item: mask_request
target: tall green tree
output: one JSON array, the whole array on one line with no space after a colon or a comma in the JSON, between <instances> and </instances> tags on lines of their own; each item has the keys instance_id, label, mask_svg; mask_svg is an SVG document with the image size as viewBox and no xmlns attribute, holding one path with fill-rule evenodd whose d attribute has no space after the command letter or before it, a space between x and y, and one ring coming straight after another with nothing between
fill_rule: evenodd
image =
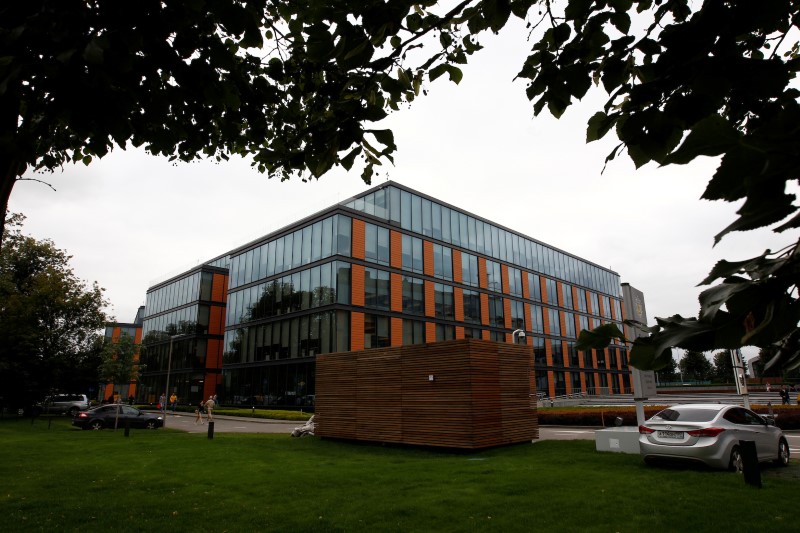
<instances>
[{"instance_id":1,"label":"tall green tree","mask_svg":"<svg viewBox=\"0 0 800 533\"><path fill-rule=\"evenodd\" d=\"M725 350L723 351L718 351L713 354L713 376L716 381L723 383L728 383L733 382L734 378L733 368L733 364L730 353L729 351Z\"/></svg>"},{"instance_id":2,"label":"tall green tree","mask_svg":"<svg viewBox=\"0 0 800 533\"><path fill-rule=\"evenodd\" d=\"M713 374L713 368L711 363L703 352L690 350L686 350L679 363L680 370L684 380L693 380L704 381L710 379Z\"/></svg>"},{"instance_id":3,"label":"tall green tree","mask_svg":"<svg viewBox=\"0 0 800 533\"><path fill-rule=\"evenodd\" d=\"M24 217L13 214L5 245L0 251L0 392L7 405L22 407L50 390L80 392L97 383L100 332L107 319L103 310L107 303L103 297L103 290L96 283L90 286L75 276L69 265L70 257L48 240L38 240L22 234L21 228Z\"/></svg>"},{"instance_id":4,"label":"tall green tree","mask_svg":"<svg viewBox=\"0 0 800 533\"><path fill-rule=\"evenodd\" d=\"M746 346L779 346L768 365L800 367L800 311L796 284L800 253L798 204L788 185L798 179L800 137L798 92L800 0L563 0L464 0L443 6L432 0L305 0L199 0L194 1L34 0L0 6L0 201L3 205L25 168L52 169L70 160L86 163L128 143L177 160L249 154L257 169L282 179L318 177L337 164L349 170L359 160L368 183L376 166L391 161L396 148L391 130L380 127L380 121L431 88L430 82L445 76L457 84L463 76L461 66L480 50L483 35L504 31L512 17L526 21L531 36L519 42L531 52L518 70L535 115L545 110L558 117L596 86L609 96L588 122L585 139L590 142L612 134L620 141L607 158L609 162L625 152L637 166L685 164L701 156L719 157L720 165L708 180L703 199L740 203L736 218L716 236L766 227L787 235L786 248L744 260L719 262L701 284L712 285L701 294L699 316L661 318L633 343L631 363L642 370L667 366L673 346L699 351ZM600 348L621 335L605 327L581 342Z\"/></svg>"},{"instance_id":5,"label":"tall green tree","mask_svg":"<svg viewBox=\"0 0 800 533\"><path fill-rule=\"evenodd\" d=\"M127 385L138 381L145 366L139 362L139 355L140 347L129 334L123 332L117 340L113 342L109 340L105 343L102 354L102 361L99 367L99 377L103 381L117 385Z\"/></svg>"},{"instance_id":6,"label":"tall green tree","mask_svg":"<svg viewBox=\"0 0 800 533\"><path fill-rule=\"evenodd\" d=\"M678 378L678 368L677 363L674 358L671 358L664 367L663 367L656 372L658 380L661 383L676 381Z\"/></svg>"}]
</instances>

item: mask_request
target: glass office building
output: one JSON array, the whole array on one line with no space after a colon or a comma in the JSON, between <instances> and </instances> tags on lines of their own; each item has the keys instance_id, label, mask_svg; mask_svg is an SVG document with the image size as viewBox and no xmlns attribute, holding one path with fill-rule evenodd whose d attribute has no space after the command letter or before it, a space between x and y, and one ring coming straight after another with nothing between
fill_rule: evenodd
<instances>
[{"instance_id":1,"label":"glass office building","mask_svg":"<svg viewBox=\"0 0 800 533\"><path fill-rule=\"evenodd\" d=\"M217 394L221 379L223 340L228 279L228 256L222 256L153 286L147 291L142 331L142 344L141 359L145 366L136 395L136 402L155 404L166 389L169 377L169 394L176 393L180 404L195 404L213 394Z\"/></svg>"},{"instance_id":2,"label":"glass office building","mask_svg":"<svg viewBox=\"0 0 800 533\"><path fill-rule=\"evenodd\" d=\"M610 321L620 325L623 316L619 274L398 184L388 182L230 252L230 275L226 313L221 397L224 403L295 407L314 404L314 359L317 354L475 337L502 342L514 342L516 329L526 332L524 340L533 347L538 392L546 397L574 393L618 393L631 391L626 349L621 344L583 354L574 348L578 332Z\"/></svg>"}]
</instances>

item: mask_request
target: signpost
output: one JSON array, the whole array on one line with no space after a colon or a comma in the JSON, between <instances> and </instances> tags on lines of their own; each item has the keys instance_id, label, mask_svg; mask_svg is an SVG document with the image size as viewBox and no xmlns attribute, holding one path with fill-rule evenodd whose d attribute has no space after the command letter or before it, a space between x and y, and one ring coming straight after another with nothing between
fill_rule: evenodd
<instances>
[{"instance_id":1,"label":"signpost","mask_svg":"<svg viewBox=\"0 0 800 533\"><path fill-rule=\"evenodd\" d=\"M743 398L745 408L750 409L749 395L747 387L746 374L743 357L739 349L732 349L730 351L737 393Z\"/></svg>"},{"instance_id":2,"label":"signpost","mask_svg":"<svg viewBox=\"0 0 800 533\"><path fill-rule=\"evenodd\" d=\"M643 371L632 367L633 391L637 421L637 425L642 425L645 420L643 402L650 397L657 395L655 376L655 371ZM633 320L647 325L647 319L643 293L624 282L622 286L626 319ZM633 339L644 336L645 332L634 326L629 337Z\"/></svg>"}]
</instances>

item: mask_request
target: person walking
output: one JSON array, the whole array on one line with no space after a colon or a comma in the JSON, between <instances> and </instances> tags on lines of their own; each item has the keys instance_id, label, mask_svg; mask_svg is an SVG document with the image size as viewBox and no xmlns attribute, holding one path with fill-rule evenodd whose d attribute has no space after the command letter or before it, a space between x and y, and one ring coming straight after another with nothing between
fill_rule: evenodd
<instances>
[{"instance_id":1,"label":"person walking","mask_svg":"<svg viewBox=\"0 0 800 533\"><path fill-rule=\"evenodd\" d=\"M159 399L159 410L161 410L164 414L166 413L167 405L166 406L167 398L166 393L162 393L162 394Z\"/></svg>"},{"instance_id":2,"label":"person walking","mask_svg":"<svg viewBox=\"0 0 800 533\"><path fill-rule=\"evenodd\" d=\"M177 395L173 392L170 397L169 402L170 400L170 407L174 415L176 411L178 398L177 399Z\"/></svg>"},{"instance_id":3,"label":"person walking","mask_svg":"<svg viewBox=\"0 0 800 533\"><path fill-rule=\"evenodd\" d=\"M214 396L213 395L209 397L209 398L205 403L206 410L208 422L213 421L213 410L215 406Z\"/></svg>"},{"instance_id":4,"label":"person walking","mask_svg":"<svg viewBox=\"0 0 800 533\"><path fill-rule=\"evenodd\" d=\"M790 404L788 387L787 389L786 385L783 385L780 391L780 396L782 400L782 405L788 405Z\"/></svg>"},{"instance_id":5,"label":"person walking","mask_svg":"<svg viewBox=\"0 0 800 533\"><path fill-rule=\"evenodd\" d=\"M202 413L204 409L205 405L205 402L201 399L195 411L196 415L195 424L196 424L200 423L201 425L205 423L203 420Z\"/></svg>"}]
</instances>

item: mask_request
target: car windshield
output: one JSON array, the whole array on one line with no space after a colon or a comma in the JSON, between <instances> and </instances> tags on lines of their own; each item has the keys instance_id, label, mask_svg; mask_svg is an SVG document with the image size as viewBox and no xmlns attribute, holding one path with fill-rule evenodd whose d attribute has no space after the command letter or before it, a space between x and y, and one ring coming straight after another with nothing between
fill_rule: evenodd
<instances>
[{"instance_id":1,"label":"car windshield","mask_svg":"<svg viewBox=\"0 0 800 533\"><path fill-rule=\"evenodd\" d=\"M712 420L720 411L713 409L691 409L669 408L656 414L654 418L670 421L699 422L707 422Z\"/></svg>"}]
</instances>

